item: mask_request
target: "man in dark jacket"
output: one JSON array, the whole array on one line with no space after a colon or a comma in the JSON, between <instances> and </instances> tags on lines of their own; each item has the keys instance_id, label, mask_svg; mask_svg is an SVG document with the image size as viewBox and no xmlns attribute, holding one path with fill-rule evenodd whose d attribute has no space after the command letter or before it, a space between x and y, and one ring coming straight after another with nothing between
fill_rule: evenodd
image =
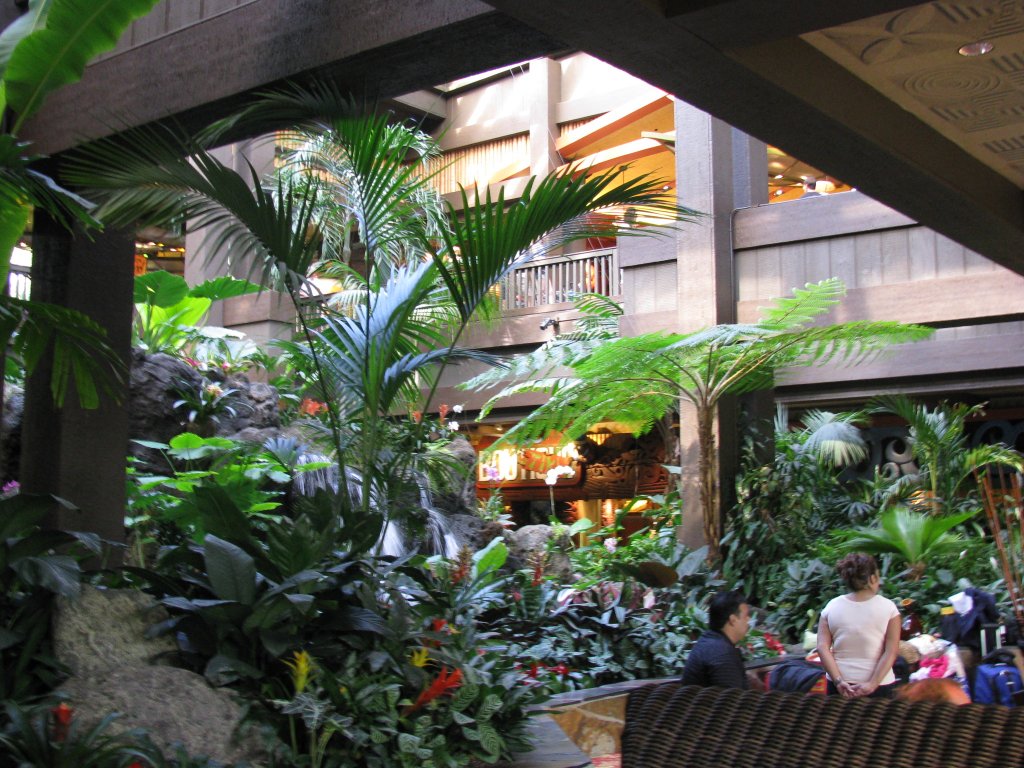
<instances>
[{"instance_id":1,"label":"man in dark jacket","mask_svg":"<svg viewBox=\"0 0 1024 768\"><path fill-rule=\"evenodd\" d=\"M701 636L687 657L682 676L682 682L689 685L712 686L744 689L748 687L742 657L736 645L744 639L749 629L750 608L745 596L737 590L716 593L711 599L708 612L710 629Z\"/></svg>"}]
</instances>

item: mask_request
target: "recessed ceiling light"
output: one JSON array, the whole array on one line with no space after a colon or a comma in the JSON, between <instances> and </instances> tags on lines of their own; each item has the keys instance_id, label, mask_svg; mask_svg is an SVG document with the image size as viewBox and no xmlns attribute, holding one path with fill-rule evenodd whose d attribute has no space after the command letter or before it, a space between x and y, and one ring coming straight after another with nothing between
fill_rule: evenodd
<instances>
[{"instance_id":1,"label":"recessed ceiling light","mask_svg":"<svg viewBox=\"0 0 1024 768\"><path fill-rule=\"evenodd\" d=\"M783 174L776 174L776 175L772 177L777 180L780 179L784 178Z\"/></svg>"},{"instance_id":2,"label":"recessed ceiling light","mask_svg":"<svg viewBox=\"0 0 1024 768\"><path fill-rule=\"evenodd\" d=\"M774 192L775 197L783 194L783 190L781 189L779 189Z\"/></svg>"},{"instance_id":3,"label":"recessed ceiling light","mask_svg":"<svg viewBox=\"0 0 1024 768\"><path fill-rule=\"evenodd\" d=\"M974 57L987 54L993 50L994 46L990 41L978 41L973 43L965 44L958 49L959 54L966 57Z\"/></svg>"}]
</instances>

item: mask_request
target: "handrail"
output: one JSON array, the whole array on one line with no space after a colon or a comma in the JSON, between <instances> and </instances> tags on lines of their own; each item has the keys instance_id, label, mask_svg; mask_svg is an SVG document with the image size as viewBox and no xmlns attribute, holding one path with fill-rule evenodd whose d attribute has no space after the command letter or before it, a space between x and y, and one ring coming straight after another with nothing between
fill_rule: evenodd
<instances>
[{"instance_id":1,"label":"handrail","mask_svg":"<svg viewBox=\"0 0 1024 768\"><path fill-rule=\"evenodd\" d=\"M515 269L500 282L501 305L503 310L519 309L570 302L574 296L583 293L596 293L606 296L618 296L621 292L621 274L617 249L609 249L534 260Z\"/></svg>"}]
</instances>

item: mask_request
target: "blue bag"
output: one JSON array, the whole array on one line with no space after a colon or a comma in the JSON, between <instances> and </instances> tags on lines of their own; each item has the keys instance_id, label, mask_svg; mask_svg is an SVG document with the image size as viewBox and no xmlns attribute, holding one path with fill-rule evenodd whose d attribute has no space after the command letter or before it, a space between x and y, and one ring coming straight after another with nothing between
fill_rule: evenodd
<instances>
[{"instance_id":1,"label":"blue bag","mask_svg":"<svg viewBox=\"0 0 1024 768\"><path fill-rule=\"evenodd\" d=\"M1020 673L1010 655L1010 661L992 659L998 652L985 658L992 660L981 664L976 669L973 696L974 703L999 704L1010 707L1015 706L1015 694L1018 698L1024 690Z\"/></svg>"}]
</instances>

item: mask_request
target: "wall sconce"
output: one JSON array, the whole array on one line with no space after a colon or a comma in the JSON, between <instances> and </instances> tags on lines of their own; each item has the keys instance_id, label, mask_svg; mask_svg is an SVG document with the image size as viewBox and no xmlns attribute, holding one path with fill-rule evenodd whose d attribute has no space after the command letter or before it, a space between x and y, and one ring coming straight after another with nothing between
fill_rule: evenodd
<instances>
[{"instance_id":1,"label":"wall sconce","mask_svg":"<svg viewBox=\"0 0 1024 768\"><path fill-rule=\"evenodd\" d=\"M557 334L559 331L560 321L558 318L549 318L541 322L539 326L540 330L545 330L552 326Z\"/></svg>"}]
</instances>

